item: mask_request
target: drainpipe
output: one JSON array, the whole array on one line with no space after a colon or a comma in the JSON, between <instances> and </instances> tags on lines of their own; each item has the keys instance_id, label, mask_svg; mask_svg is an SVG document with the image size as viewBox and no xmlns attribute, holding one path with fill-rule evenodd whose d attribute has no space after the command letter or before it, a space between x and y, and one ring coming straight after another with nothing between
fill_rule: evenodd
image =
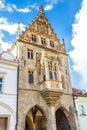
<instances>
[{"instance_id":1,"label":"drainpipe","mask_svg":"<svg viewBox=\"0 0 87 130\"><path fill-rule=\"evenodd\" d=\"M76 107L75 100L79 97L77 95L73 94L72 93L73 99L74 107L76 111L76 117L77 119L76 120L77 124L76 122L77 128L77 130L80 130L79 122L78 117L78 115Z\"/></svg>"},{"instance_id":2,"label":"drainpipe","mask_svg":"<svg viewBox=\"0 0 87 130\"><path fill-rule=\"evenodd\" d=\"M73 99L74 106L75 110L76 108L75 100L79 97L77 96L73 94L72 93Z\"/></svg>"},{"instance_id":3,"label":"drainpipe","mask_svg":"<svg viewBox=\"0 0 87 130\"><path fill-rule=\"evenodd\" d=\"M18 118L18 95L19 83L19 66L18 64L17 73L17 98L16 111L16 126L15 130L17 130Z\"/></svg>"}]
</instances>

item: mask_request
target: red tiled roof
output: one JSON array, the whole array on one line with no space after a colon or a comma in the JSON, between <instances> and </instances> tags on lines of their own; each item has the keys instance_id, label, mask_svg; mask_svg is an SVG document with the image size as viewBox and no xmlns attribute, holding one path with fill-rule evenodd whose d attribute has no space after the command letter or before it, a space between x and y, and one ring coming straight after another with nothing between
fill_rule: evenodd
<instances>
[{"instance_id":1,"label":"red tiled roof","mask_svg":"<svg viewBox=\"0 0 87 130\"><path fill-rule=\"evenodd\" d=\"M73 92L74 95L87 97L87 93L85 93L81 90L76 88L72 88Z\"/></svg>"}]
</instances>

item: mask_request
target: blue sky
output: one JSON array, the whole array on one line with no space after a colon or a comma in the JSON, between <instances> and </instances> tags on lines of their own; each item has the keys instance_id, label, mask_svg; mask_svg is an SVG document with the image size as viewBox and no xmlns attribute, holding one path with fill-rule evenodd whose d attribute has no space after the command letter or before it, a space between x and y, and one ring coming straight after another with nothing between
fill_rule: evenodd
<instances>
[{"instance_id":1,"label":"blue sky","mask_svg":"<svg viewBox=\"0 0 87 130\"><path fill-rule=\"evenodd\" d=\"M17 34L17 23L20 22L21 24L21 31L27 26L29 25L34 18L38 13L38 8L41 4L43 6L45 15L48 19L49 22L57 35L58 39L60 39L61 42L63 37L65 40L67 53L69 53L69 60L70 72L72 84L72 86L78 88L87 90L87 70L86 63L87 65L86 51L87 47L86 43L87 43L86 37L87 31L87 19L86 21L87 15L86 13L87 9L87 0L37 0L0 0L0 42L4 48L6 48L10 45L12 45L16 38Z\"/></svg>"}]
</instances>

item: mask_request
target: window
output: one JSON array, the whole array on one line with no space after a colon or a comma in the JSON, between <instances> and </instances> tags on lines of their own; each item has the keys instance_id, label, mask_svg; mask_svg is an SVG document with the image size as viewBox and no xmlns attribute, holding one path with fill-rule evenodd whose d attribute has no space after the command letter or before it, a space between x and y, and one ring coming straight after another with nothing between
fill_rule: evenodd
<instances>
[{"instance_id":1,"label":"window","mask_svg":"<svg viewBox=\"0 0 87 130\"><path fill-rule=\"evenodd\" d=\"M50 43L50 47L54 48L54 44L51 40Z\"/></svg>"},{"instance_id":2,"label":"window","mask_svg":"<svg viewBox=\"0 0 87 130\"><path fill-rule=\"evenodd\" d=\"M29 82L30 84L34 83L33 71L29 71Z\"/></svg>"},{"instance_id":3,"label":"window","mask_svg":"<svg viewBox=\"0 0 87 130\"><path fill-rule=\"evenodd\" d=\"M48 64L49 72L49 78L52 79L53 79L52 70L52 64L51 60Z\"/></svg>"},{"instance_id":4,"label":"window","mask_svg":"<svg viewBox=\"0 0 87 130\"><path fill-rule=\"evenodd\" d=\"M41 38L41 44L44 45L46 44L45 38Z\"/></svg>"},{"instance_id":5,"label":"window","mask_svg":"<svg viewBox=\"0 0 87 130\"><path fill-rule=\"evenodd\" d=\"M54 80L57 80L57 75L55 71L54 74Z\"/></svg>"},{"instance_id":6,"label":"window","mask_svg":"<svg viewBox=\"0 0 87 130\"><path fill-rule=\"evenodd\" d=\"M54 80L57 80L57 71L56 64L54 64Z\"/></svg>"},{"instance_id":7,"label":"window","mask_svg":"<svg viewBox=\"0 0 87 130\"><path fill-rule=\"evenodd\" d=\"M27 52L28 59L33 59L33 50L28 49Z\"/></svg>"},{"instance_id":8,"label":"window","mask_svg":"<svg viewBox=\"0 0 87 130\"><path fill-rule=\"evenodd\" d=\"M7 130L8 124L8 118L6 117L0 117L0 130Z\"/></svg>"},{"instance_id":9,"label":"window","mask_svg":"<svg viewBox=\"0 0 87 130\"><path fill-rule=\"evenodd\" d=\"M35 42L36 42L36 35L33 35L32 33L32 41Z\"/></svg>"},{"instance_id":10,"label":"window","mask_svg":"<svg viewBox=\"0 0 87 130\"><path fill-rule=\"evenodd\" d=\"M80 111L81 109L80 114L81 115L86 115L85 112L85 110L84 105L80 105Z\"/></svg>"},{"instance_id":11,"label":"window","mask_svg":"<svg viewBox=\"0 0 87 130\"><path fill-rule=\"evenodd\" d=\"M3 78L0 78L0 91L2 91L2 86Z\"/></svg>"}]
</instances>

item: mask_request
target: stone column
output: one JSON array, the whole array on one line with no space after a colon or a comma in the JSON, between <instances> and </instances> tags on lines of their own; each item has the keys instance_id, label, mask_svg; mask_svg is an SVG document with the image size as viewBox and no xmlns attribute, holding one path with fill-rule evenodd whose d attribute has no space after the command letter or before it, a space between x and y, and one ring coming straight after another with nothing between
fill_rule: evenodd
<instances>
[{"instance_id":1,"label":"stone column","mask_svg":"<svg viewBox=\"0 0 87 130\"><path fill-rule=\"evenodd\" d=\"M21 112L19 117L18 115L18 119L17 130L25 130L25 116L22 112L22 115Z\"/></svg>"},{"instance_id":2,"label":"stone column","mask_svg":"<svg viewBox=\"0 0 87 130\"><path fill-rule=\"evenodd\" d=\"M71 130L80 130L77 128L76 119L75 111L74 107L70 107L70 112L71 124Z\"/></svg>"},{"instance_id":3,"label":"stone column","mask_svg":"<svg viewBox=\"0 0 87 130\"><path fill-rule=\"evenodd\" d=\"M56 123L55 114L55 110L54 106L49 106L48 110L49 108L49 114L47 115L49 115L47 123L47 130L56 130Z\"/></svg>"}]
</instances>

